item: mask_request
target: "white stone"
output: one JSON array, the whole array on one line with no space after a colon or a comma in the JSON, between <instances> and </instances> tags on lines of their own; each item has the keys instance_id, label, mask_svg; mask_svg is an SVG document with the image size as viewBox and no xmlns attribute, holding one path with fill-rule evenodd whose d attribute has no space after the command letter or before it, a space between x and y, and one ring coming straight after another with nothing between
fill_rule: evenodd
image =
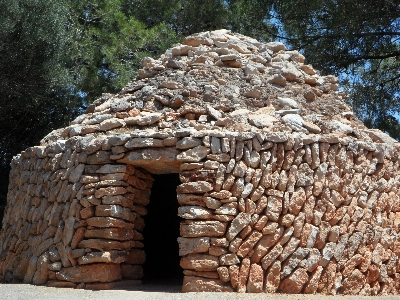
<instances>
[{"instance_id":1,"label":"white stone","mask_svg":"<svg viewBox=\"0 0 400 300\"><path fill-rule=\"evenodd\" d=\"M210 115L217 120L221 118L222 117L222 113L212 107L213 106L207 105L207 106L207 110Z\"/></svg>"},{"instance_id":2,"label":"white stone","mask_svg":"<svg viewBox=\"0 0 400 300\"><path fill-rule=\"evenodd\" d=\"M266 47L270 50L274 52L279 52L281 50L285 51L286 49L285 45L281 42L270 42L266 44Z\"/></svg>"},{"instance_id":3,"label":"white stone","mask_svg":"<svg viewBox=\"0 0 400 300\"><path fill-rule=\"evenodd\" d=\"M289 114L284 116L283 115L282 119L286 124L290 126L293 130L301 132L308 133L308 130L302 126L304 121L303 119L300 115L294 114Z\"/></svg>"},{"instance_id":4,"label":"white stone","mask_svg":"<svg viewBox=\"0 0 400 300\"><path fill-rule=\"evenodd\" d=\"M333 130L338 132L342 132L348 134L353 132L353 128L352 127L341 122L336 120L334 120L330 122L330 124Z\"/></svg>"},{"instance_id":5,"label":"white stone","mask_svg":"<svg viewBox=\"0 0 400 300\"><path fill-rule=\"evenodd\" d=\"M135 124L143 126L149 125L153 124L162 119L162 117L163 117L161 113L141 112L141 114L137 116L128 118L125 118L124 120L127 125L133 125Z\"/></svg>"},{"instance_id":6,"label":"white stone","mask_svg":"<svg viewBox=\"0 0 400 300\"><path fill-rule=\"evenodd\" d=\"M182 206L178 208L178 216L185 219L209 219L213 216L212 212L208 209L202 207L196 206Z\"/></svg>"},{"instance_id":7,"label":"white stone","mask_svg":"<svg viewBox=\"0 0 400 300\"><path fill-rule=\"evenodd\" d=\"M210 150L210 149L204 146L198 146L196 147L181 153L177 155L177 160L185 162L199 162L209 154Z\"/></svg>"},{"instance_id":8,"label":"white stone","mask_svg":"<svg viewBox=\"0 0 400 300\"><path fill-rule=\"evenodd\" d=\"M281 105L286 105L291 107L292 108L299 108L299 104L294 100L290 98L282 97L278 97L277 99L279 103L283 104Z\"/></svg>"},{"instance_id":9,"label":"white stone","mask_svg":"<svg viewBox=\"0 0 400 300\"><path fill-rule=\"evenodd\" d=\"M250 114L248 117L250 123L259 128L262 128L272 126L278 119L268 114Z\"/></svg>"}]
</instances>

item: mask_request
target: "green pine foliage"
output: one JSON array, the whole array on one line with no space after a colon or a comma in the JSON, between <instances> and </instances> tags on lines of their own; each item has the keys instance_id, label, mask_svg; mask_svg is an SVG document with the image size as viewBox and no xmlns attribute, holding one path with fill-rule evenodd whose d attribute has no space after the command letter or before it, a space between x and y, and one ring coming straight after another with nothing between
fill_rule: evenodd
<instances>
[{"instance_id":1,"label":"green pine foliage","mask_svg":"<svg viewBox=\"0 0 400 300\"><path fill-rule=\"evenodd\" d=\"M165 23L160 23L153 27L147 29L144 24L124 12L122 1L117 0L109 1L98 1L70 1L71 18L74 37L70 50L70 68L75 80L75 84L81 91L87 95L86 100L90 102L97 98L104 92L115 92L119 90L136 76L142 58L146 56L157 57L176 41L174 32Z\"/></svg>"},{"instance_id":2,"label":"green pine foliage","mask_svg":"<svg viewBox=\"0 0 400 300\"><path fill-rule=\"evenodd\" d=\"M74 114L75 107L70 105L72 100L67 92L70 87L68 71L65 66L65 43L68 39L68 33L65 29L67 22L67 11L62 1L48 0L2 0L0 4L0 64L1 68L0 77L0 179L1 200L4 200L4 190L6 190L8 171L8 165L12 156L29 146L37 144L41 137L50 130L63 124Z\"/></svg>"},{"instance_id":3,"label":"green pine foliage","mask_svg":"<svg viewBox=\"0 0 400 300\"><path fill-rule=\"evenodd\" d=\"M379 128L389 133L395 138L400 139L398 120L400 112L400 0L365 1L337 0L298 0L294 1L283 0L276 1L274 7L280 22L283 26L283 34L279 37L305 54L307 61L325 74L336 74L342 79L342 83L350 93L348 101L362 120L371 127Z\"/></svg>"}]
</instances>

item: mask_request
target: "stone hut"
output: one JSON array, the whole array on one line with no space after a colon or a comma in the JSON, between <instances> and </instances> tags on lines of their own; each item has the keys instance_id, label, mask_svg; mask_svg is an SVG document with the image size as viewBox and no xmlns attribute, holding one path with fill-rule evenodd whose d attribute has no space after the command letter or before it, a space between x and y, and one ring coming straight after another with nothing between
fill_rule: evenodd
<instances>
[{"instance_id":1,"label":"stone hut","mask_svg":"<svg viewBox=\"0 0 400 300\"><path fill-rule=\"evenodd\" d=\"M304 56L296 51L287 51L281 42L263 43L225 29L191 35L157 59L144 58L138 77L117 94L105 94L67 127L52 132L43 139L40 146L30 147L13 158L7 205L0 238L0 277L3 282L21 282L60 287L100 289L139 284L155 262L157 272L171 276L173 268L164 264L171 260L182 276L184 291L261 292L377 295L398 294L400 290L400 242L399 161L400 145L381 131L368 129L354 116L334 76L322 76L310 65L304 64ZM175 230L171 238L163 239L167 230ZM164 253L170 245L176 246L176 251ZM162 219L169 214L173 219Z\"/></svg>"}]
</instances>

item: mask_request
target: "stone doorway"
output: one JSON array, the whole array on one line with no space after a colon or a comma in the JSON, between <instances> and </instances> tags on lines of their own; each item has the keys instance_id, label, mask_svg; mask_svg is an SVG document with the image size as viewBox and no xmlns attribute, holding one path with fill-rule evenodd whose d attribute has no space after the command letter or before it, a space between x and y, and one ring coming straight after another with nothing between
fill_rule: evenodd
<instances>
[{"instance_id":1,"label":"stone doorway","mask_svg":"<svg viewBox=\"0 0 400 300\"><path fill-rule=\"evenodd\" d=\"M178 173L153 175L154 181L151 190L150 203L146 206L148 213L145 218L145 227L143 231L144 241L144 248L146 255L146 261L143 267L144 272L143 283L145 286L152 285L173 286L177 285L181 286L183 279L183 271L180 265L179 249L177 239L180 235L179 228L181 219L177 214L179 205L177 199L176 189L180 182Z\"/></svg>"}]
</instances>

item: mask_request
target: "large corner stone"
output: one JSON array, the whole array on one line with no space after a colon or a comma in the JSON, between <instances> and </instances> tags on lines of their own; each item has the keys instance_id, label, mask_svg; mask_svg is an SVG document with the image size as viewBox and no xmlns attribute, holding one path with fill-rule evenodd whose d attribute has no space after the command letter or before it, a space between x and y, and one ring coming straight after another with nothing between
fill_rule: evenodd
<instances>
[{"instance_id":1,"label":"large corner stone","mask_svg":"<svg viewBox=\"0 0 400 300\"><path fill-rule=\"evenodd\" d=\"M96 282L110 282L122 279L121 278L121 269L119 264L107 263L101 263L97 264L78 266L68 268L64 268L55 274L58 280L65 281L81 283Z\"/></svg>"}]
</instances>

